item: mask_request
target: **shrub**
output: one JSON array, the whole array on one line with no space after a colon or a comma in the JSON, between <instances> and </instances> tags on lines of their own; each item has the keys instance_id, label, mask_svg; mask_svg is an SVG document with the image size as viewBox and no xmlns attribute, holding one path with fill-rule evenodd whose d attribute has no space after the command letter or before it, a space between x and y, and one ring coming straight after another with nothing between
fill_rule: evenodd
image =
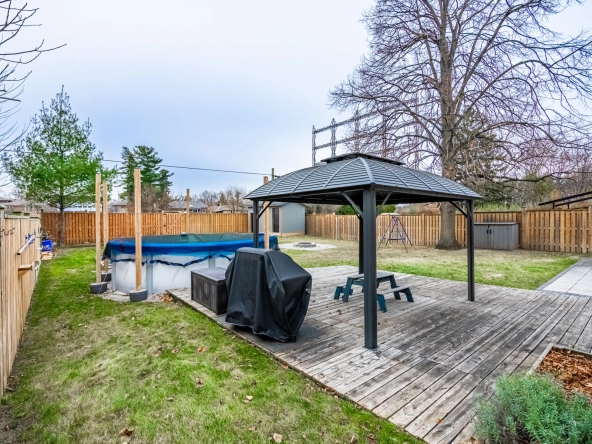
<instances>
[{"instance_id":1,"label":"shrub","mask_svg":"<svg viewBox=\"0 0 592 444\"><path fill-rule=\"evenodd\" d=\"M377 214L388 213L394 213L396 209L396 205L387 204L389 205L377 205ZM336 214L341 215L355 215L356 213L353 208L349 205L343 205L336 210Z\"/></svg>"},{"instance_id":2,"label":"shrub","mask_svg":"<svg viewBox=\"0 0 592 444\"><path fill-rule=\"evenodd\" d=\"M476 403L476 433L480 441L489 444L579 444L592 442L592 406L587 398L582 395L567 395L561 386L549 376L535 375L510 375L497 379L494 395L488 400L481 398Z\"/></svg>"}]
</instances>

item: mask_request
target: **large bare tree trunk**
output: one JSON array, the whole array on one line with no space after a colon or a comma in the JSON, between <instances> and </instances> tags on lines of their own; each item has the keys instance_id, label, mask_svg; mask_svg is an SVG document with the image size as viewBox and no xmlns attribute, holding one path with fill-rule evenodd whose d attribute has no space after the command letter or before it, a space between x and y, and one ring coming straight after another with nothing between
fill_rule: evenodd
<instances>
[{"instance_id":1,"label":"large bare tree trunk","mask_svg":"<svg viewBox=\"0 0 592 444\"><path fill-rule=\"evenodd\" d=\"M461 247L456 239L455 230L455 217L456 210L454 206L448 202L443 202L440 207L441 215L441 235L436 247L437 249L450 250L460 249Z\"/></svg>"}]
</instances>

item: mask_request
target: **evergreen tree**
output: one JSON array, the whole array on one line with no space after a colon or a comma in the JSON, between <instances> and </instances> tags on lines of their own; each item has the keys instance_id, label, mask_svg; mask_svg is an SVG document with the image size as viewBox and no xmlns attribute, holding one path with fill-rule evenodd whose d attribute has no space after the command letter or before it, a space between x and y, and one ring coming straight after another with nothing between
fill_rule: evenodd
<instances>
[{"instance_id":1,"label":"evergreen tree","mask_svg":"<svg viewBox=\"0 0 592 444\"><path fill-rule=\"evenodd\" d=\"M2 160L16 187L23 192L26 198L35 202L47 204L59 210L58 227L58 244L62 246L64 238L64 209L76 204L92 203L95 199L95 174L100 172L107 181L116 171L102 168L102 153L96 151L94 144L90 141L91 125L88 121L81 124L71 108L69 96L63 91L55 96L48 109L43 105L39 116L34 116L31 121L32 127L23 142L16 148L14 156L3 155Z\"/></svg>"},{"instance_id":2,"label":"evergreen tree","mask_svg":"<svg viewBox=\"0 0 592 444\"><path fill-rule=\"evenodd\" d=\"M148 211L163 210L167 209L171 200L170 195L170 189L172 185L171 176L174 174L160 167L162 160L154 148L145 146L137 146L132 149L125 147L122 148L122 166L119 173L122 175L121 184L124 190L120 193L120 197L128 199L130 206L133 206L134 194L134 170L140 167L142 179L142 191L143 195L150 196L150 199L143 199L143 211Z\"/></svg>"}]
</instances>

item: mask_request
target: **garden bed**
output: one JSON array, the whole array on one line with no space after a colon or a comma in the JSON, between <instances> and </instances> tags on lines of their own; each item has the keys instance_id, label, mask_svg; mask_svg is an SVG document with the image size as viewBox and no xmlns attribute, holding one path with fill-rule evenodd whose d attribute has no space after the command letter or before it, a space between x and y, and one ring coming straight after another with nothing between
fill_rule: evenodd
<instances>
[{"instance_id":1,"label":"garden bed","mask_svg":"<svg viewBox=\"0 0 592 444\"><path fill-rule=\"evenodd\" d=\"M587 395L592 399L592 354L587 353L550 344L535 365L536 371L540 373L549 373L562 383L567 392L576 391Z\"/></svg>"}]
</instances>

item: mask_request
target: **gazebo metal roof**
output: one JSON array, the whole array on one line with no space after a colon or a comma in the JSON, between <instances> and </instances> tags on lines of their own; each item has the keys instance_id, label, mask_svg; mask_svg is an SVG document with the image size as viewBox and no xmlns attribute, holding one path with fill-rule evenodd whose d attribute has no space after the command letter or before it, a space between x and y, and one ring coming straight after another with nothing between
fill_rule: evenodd
<instances>
[{"instance_id":1,"label":"gazebo metal roof","mask_svg":"<svg viewBox=\"0 0 592 444\"><path fill-rule=\"evenodd\" d=\"M249 200L272 201L276 200L298 202L339 204L348 203L349 199L360 202L363 189L376 189L378 193L377 198L384 204L431 202L437 201L468 200L481 199L480 195L458 183L438 175L405 167L401 163L361 153L351 153L323 160L326 164L298 170L280 177L258 188L246 196ZM389 195L387 201L382 201L387 194ZM348 199L342 195L346 191Z\"/></svg>"},{"instance_id":2,"label":"gazebo metal roof","mask_svg":"<svg viewBox=\"0 0 592 444\"><path fill-rule=\"evenodd\" d=\"M280 177L258 188L245 197L253 201L253 245L258 248L259 240L259 218L273 201L309 203L344 204L351 204L360 219L359 228L359 271L364 277L364 321L365 347L370 348L377 348L377 316L376 285L367 285L377 277L376 260L376 205L384 204L412 203L446 201L452 202L467 218L468 300L474 301L475 292L474 279L474 225L473 214L474 200L482 198L479 194L453 181L434 174L405 167L402 163L360 153L351 153L323 160L325 164L299 170ZM259 212L260 202L267 202L266 206ZM464 204L465 212L459 205L461 200Z\"/></svg>"}]
</instances>

